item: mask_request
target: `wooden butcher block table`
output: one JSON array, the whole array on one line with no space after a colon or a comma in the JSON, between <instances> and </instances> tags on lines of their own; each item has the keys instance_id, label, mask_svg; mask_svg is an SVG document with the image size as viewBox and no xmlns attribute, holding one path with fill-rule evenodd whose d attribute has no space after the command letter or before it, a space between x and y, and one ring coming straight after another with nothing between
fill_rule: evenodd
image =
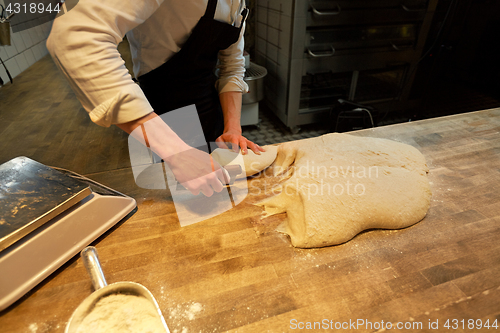
<instances>
[{"instance_id":1,"label":"wooden butcher block table","mask_svg":"<svg viewBox=\"0 0 500 333\"><path fill-rule=\"evenodd\" d=\"M430 169L429 177L433 194L430 211L423 221L401 231L374 230L362 233L343 245L314 249L295 249L288 238L266 227L284 218L284 213L261 221L261 208L250 204L262 196L259 192L264 183L259 179L250 179L250 194L245 201L229 211L209 220L181 228L171 200L160 190L144 190L135 186L131 170L124 169L92 174L91 178L136 198L139 212L99 239L96 244L108 282L133 281L145 285L157 299L171 332L280 332L333 330L363 332L387 328L387 321L405 331L465 331L495 332L494 323L500 323L500 108L459 115L357 131L352 135L392 139L415 146L425 155ZM93 290L80 258L74 258L22 299L0 314L0 332L63 332L71 313ZM480 323L491 327L478 329Z\"/></svg>"}]
</instances>

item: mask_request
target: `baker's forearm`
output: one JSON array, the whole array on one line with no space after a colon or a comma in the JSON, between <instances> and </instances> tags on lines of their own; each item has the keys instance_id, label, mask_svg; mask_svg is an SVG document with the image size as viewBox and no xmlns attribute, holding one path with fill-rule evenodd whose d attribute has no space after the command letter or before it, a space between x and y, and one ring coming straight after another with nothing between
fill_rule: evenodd
<instances>
[{"instance_id":1,"label":"baker's forearm","mask_svg":"<svg viewBox=\"0 0 500 333\"><path fill-rule=\"evenodd\" d=\"M129 122L116 125L150 148L166 162L177 180L195 196L200 192L207 196L211 196L214 191L218 192L222 191L222 185L229 176L216 162L212 162L210 155L200 150L191 147L182 141L177 135L157 114L153 112L145 116Z\"/></svg>"},{"instance_id":2,"label":"baker's forearm","mask_svg":"<svg viewBox=\"0 0 500 333\"><path fill-rule=\"evenodd\" d=\"M241 135L241 126L240 122L241 116L242 94L241 92L236 92L232 91L230 92L224 92L219 95L220 100L224 117L224 132L233 131L238 131Z\"/></svg>"},{"instance_id":3,"label":"baker's forearm","mask_svg":"<svg viewBox=\"0 0 500 333\"><path fill-rule=\"evenodd\" d=\"M142 125L148 121L159 116L154 112L152 112L147 115L138 119L128 122L120 124L115 125L124 131L129 134L139 126Z\"/></svg>"},{"instance_id":4,"label":"baker's forearm","mask_svg":"<svg viewBox=\"0 0 500 333\"><path fill-rule=\"evenodd\" d=\"M117 124L117 126L140 141L144 140L145 144L161 157L167 159L168 157L191 148L183 141L178 136L155 112L152 112L147 115L138 119L125 123Z\"/></svg>"}]
</instances>

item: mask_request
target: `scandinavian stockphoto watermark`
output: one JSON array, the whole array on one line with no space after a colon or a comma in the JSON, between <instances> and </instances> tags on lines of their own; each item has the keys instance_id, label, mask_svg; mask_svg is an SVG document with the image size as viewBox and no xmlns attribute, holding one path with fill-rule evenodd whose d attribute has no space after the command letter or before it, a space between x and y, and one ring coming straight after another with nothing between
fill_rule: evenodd
<instances>
[{"instance_id":1,"label":"scandinavian stockphoto watermark","mask_svg":"<svg viewBox=\"0 0 500 333\"><path fill-rule=\"evenodd\" d=\"M263 191L267 193L266 185L262 188L262 182L257 186L253 179L248 182L245 177L237 178L235 182L223 188L222 192L207 197L201 194L194 195L179 184L168 163L163 163L159 147L150 147L149 142L169 142L162 139L166 129L165 124L176 133L179 138L192 148L178 153L176 160L197 161L200 170L207 173L212 172L210 156L199 151L209 152L217 147L217 143L206 143L203 131L195 105L190 105L164 114L159 117L155 117L137 128L130 134L128 141L130 159L135 182L139 187L151 190L167 190L165 197L171 197L181 226L187 225L203 221L228 211L243 201L249 193L253 195L259 195ZM316 165L314 161L307 161L293 168L294 175L293 179L271 189L276 194L283 192L290 195L299 190L309 200L316 196L363 196L366 191L365 182L371 178L378 178L380 172L376 166L367 167L359 165L354 162L335 166ZM229 164L236 164L242 166L242 175L246 174L245 165L242 154L234 154L234 160ZM260 171L256 164L251 164L250 168ZM201 177L205 175L199 172L194 177ZM302 182L303 177L313 181ZM259 178L266 177L267 173L262 173ZM195 160L192 156L202 157Z\"/></svg>"},{"instance_id":2,"label":"scandinavian stockphoto watermark","mask_svg":"<svg viewBox=\"0 0 500 333\"><path fill-rule=\"evenodd\" d=\"M366 180L379 177L379 170L377 166L364 166L357 164L353 161L349 164L324 166L326 165L316 165L314 161L307 160L306 162L294 168L292 177L286 183L271 187L268 191L265 183L263 189L260 183L257 185L250 181L251 194L258 195L262 193L271 193L275 195L284 192L288 195L293 195L300 191L305 197L309 200L316 196L363 196L366 192ZM308 181L304 181L307 177Z\"/></svg>"},{"instance_id":3,"label":"scandinavian stockphoto watermark","mask_svg":"<svg viewBox=\"0 0 500 333\"><path fill-rule=\"evenodd\" d=\"M220 193L215 193L211 197L207 197L202 194L194 195L183 187L177 180L168 164L163 162L162 158L150 146L149 141L163 136L165 131L165 123L176 133L178 137L193 149L178 153L177 160L193 161L192 155L198 156L197 163L206 166L198 165L200 170L205 169L208 173L212 172L210 156L199 152L200 151L207 153L217 147L216 143L206 143L203 131L195 105L190 105L164 114L150 120L137 128L129 135L128 142L130 159L135 183L142 188L152 190L168 190L169 194L165 193L165 197L171 197L181 226L184 226L203 221L223 213L231 209L244 200L248 193L248 186L245 178L223 188ZM241 154L235 154L234 163L243 166L242 174L245 174L244 165ZM204 174L197 173L196 177L204 176Z\"/></svg>"}]
</instances>

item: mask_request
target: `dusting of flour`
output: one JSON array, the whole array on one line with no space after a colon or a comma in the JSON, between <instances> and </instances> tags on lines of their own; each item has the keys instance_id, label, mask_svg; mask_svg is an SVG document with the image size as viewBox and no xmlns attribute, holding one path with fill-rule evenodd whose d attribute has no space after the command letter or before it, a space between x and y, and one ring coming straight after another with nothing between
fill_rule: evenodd
<instances>
[{"instance_id":1,"label":"dusting of flour","mask_svg":"<svg viewBox=\"0 0 500 333\"><path fill-rule=\"evenodd\" d=\"M179 304L171 309L170 310L169 321L169 325L173 325L173 329L172 333L189 333L189 332L187 327L181 327L183 320L194 320L199 313L203 311L203 306L199 303L192 302L181 305Z\"/></svg>"},{"instance_id":2,"label":"dusting of flour","mask_svg":"<svg viewBox=\"0 0 500 333\"><path fill-rule=\"evenodd\" d=\"M112 333L116 332L125 333L165 333L166 331L155 307L148 299L139 296L119 294L115 294L100 299L92 310L83 320L78 328L77 333L86 333L90 332L97 333Z\"/></svg>"}]
</instances>

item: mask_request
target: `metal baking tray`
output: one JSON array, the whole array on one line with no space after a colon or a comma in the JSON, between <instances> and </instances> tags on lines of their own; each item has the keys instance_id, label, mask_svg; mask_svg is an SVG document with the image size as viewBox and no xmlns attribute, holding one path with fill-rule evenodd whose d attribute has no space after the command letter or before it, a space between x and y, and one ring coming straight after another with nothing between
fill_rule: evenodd
<instances>
[{"instance_id":1,"label":"metal baking tray","mask_svg":"<svg viewBox=\"0 0 500 333\"><path fill-rule=\"evenodd\" d=\"M41 226L91 194L89 186L44 165L26 157L18 157L0 165L0 252Z\"/></svg>"},{"instance_id":2,"label":"metal baking tray","mask_svg":"<svg viewBox=\"0 0 500 333\"><path fill-rule=\"evenodd\" d=\"M123 222L135 213L137 206L134 199L85 177L70 171L57 168L51 168L25 157L18 157L0 166L1 181L0 186L0 215L3 249L0 253L0 312L19 299L69 260L119 222Z\"/></svg>"}]
</instances>

